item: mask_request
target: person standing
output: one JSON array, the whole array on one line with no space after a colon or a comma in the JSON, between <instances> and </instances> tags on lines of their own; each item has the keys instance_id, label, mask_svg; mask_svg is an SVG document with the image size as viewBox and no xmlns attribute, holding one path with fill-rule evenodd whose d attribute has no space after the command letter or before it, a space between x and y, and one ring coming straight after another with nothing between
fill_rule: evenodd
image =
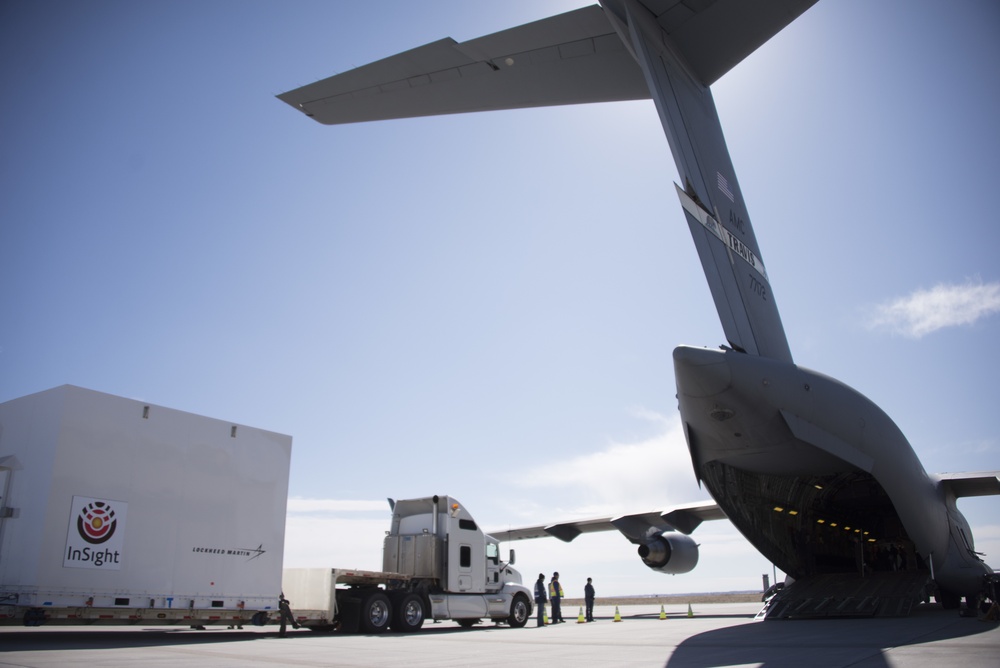
<instances>
[{"instance_id":1,"label":"person standing","mask_svg":"<svg viewBox=\"0 0 1000 668\"><path fill-rule=\"evenodd\" d=\"M593 612L595 597L595 590L592 584L592 578L588 577L587 582L584 589L585 593L585 622L594 622Z\"/></svg>"},{"instance_id":2,"label":"person standing","mask_svg":"<svg viewBox=\"0 0 1000 668\"><path fill-rule=\"evenodd\" d=\"M558 579L559 577L559 572L554 572L549 584L549 598L551 602L552 614L552 623L564 623L561 612L561 598L565 595Z\"/></svg>"},{"instance_id":3,"label":"person standing","mask_svg":"<svg viewBox=\"0 0 1000 668\"><path fill-rule=\"evenodd\" d=\"M537 626L542 628L545 624L544 618L545 614L545 605L547 601L545 584L544 580L545 578L543 573L540 573L535 584L534 597L537 609Z\"/></svg>"},{"instance_id":4,"label":"person standing","mask_svg":"<svg viewBox=\"0 0 1000 668\"><path fill-rule=\"evenodd\" d=\"M294 629L298 629L300 625L296 621L290 609L290 602L284 597L283 592L279 595L279 602L280 624L279 637L286 637L286 625L290 624Z\"/></svg>"}]
</instances>

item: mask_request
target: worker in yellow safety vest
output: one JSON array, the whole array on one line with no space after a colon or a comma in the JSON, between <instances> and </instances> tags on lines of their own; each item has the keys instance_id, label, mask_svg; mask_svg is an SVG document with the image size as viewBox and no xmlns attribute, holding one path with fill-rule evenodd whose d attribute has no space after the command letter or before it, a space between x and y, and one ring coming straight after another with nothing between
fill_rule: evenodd
<instances>
[{"instance_id":1,"label":"worker in yellow safety vest","mask_svg":"<svg viewBox=\"0 0 1000 668\"><path fill-rule=\"evenodd\" d=\"M561 586L558 580L560 573L554 572L549 584L549 595L552 611L552 616L551 623L564 623L561 612L561 598L565 595Z\"/></svg>"}]
</instances>

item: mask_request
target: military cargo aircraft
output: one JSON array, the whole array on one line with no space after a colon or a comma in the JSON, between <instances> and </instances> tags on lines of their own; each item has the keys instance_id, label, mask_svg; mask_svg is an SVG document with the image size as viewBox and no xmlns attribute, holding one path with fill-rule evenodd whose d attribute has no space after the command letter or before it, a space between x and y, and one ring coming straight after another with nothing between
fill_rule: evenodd
<instances>
[{"instance_id":1,"label":"military cargo aircraft","mask_svg":"<svg viewBox=\"0 0 1000 668\"><path fill-rule=\"evenodd\" d=\"M765 556L789 576L790 583L770 603L768 618L850 615L903 615L932 591L946 607L977 604L993 572L976 552L969 524L955 505L959 497L1000 494L1000 471L929 476L901 430L879 407L843 382L794 364L770 281L721 128L710 85L814 4L815 0L602 0L601 5L587 7L461 43L446 38L277 96L316 122L332 125L419 116L597 102L653 99L681 179L675 189L696 247L727 342L717 349L679 346L673 352L679 409L695 475L714 501L621 516L564 522L495 532L498 538L511 540L549 536L569 541L586 532L617 530L638 547L638 554L647 567L665 573L685 573L697 565L699 547L690 535L703 520L727 519Z\"/></svg>"}]
</instances>

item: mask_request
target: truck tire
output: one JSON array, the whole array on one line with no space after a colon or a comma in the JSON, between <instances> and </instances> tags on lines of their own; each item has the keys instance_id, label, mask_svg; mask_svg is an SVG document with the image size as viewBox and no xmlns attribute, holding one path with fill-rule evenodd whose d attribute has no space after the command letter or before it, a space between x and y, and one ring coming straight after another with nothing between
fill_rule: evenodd
<instances>
[{"instance_id":1,"label":"truck tire","mask_svg":"<svg viewBox=\"0 0 1000 668\"><path fill-rule=\"evenodd\" d=\"M522 594L516 594L511 605L511 611L507 621L511 628L519 628L524 627L527 622L530 615L530 605L526 597Z\"/></svg>"},{"instance_id":2,"label":"truck tire","mask_svg":"<svg viewBox=\"0 0 1000 668\"><path fill-rule=\"evenodd\" d=\"M422 627L425 617L425 608L422 598L416 594L408 594L393 601L394 607L391 627L394 632L407 633L417 631Z\"/></svg>"},{"instance_id":3,"label":"truck tire","mask_svg":"<svg viewBox=\"0 0 1000 668\"><path fill-rule=\"evenodd\" d=\"M389 626L392 615L392 607L388 597L380 590L369 593L362 599L361 604L359 623L359 631L363 633L376 634L383 633Z\"/></svg>"}]
</instances>

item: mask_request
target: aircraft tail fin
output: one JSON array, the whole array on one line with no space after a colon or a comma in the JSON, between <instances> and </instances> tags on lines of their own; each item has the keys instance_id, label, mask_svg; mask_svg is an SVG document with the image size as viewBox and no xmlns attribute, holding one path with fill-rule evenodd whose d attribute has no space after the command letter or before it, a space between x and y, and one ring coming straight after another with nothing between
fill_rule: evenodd
<instances>
[{"instance_id":1,"label":"aircraft tail fin","mask_svg":"<svg viewBox=\"0 0 1000 668\"><path fill-rule=\"evenodd\" d=\"M676 188L729 345L739 351L790 362L792 358L763 261L728 151L711 92L691 64L689 55L663 27L659 18L638 2L623 3L623 13L612 16L623 39L627 40L642 70L653 99L684 186Z\"/></svg>"}]
</instances>

